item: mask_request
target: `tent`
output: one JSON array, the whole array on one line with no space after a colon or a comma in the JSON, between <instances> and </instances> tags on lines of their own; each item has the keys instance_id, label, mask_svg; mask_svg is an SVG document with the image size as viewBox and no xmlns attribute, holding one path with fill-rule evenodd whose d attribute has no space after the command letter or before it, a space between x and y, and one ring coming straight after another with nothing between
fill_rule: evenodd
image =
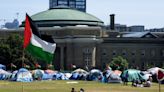
<instances>
[{"instance_id":1,"label":"tent","mask_svg":"<svg viewBox=\"0 0 164 92\"><path fill-rule=\"evenodd\" d=\"M77 69L72 72L72 77L71 75L70 79L77 80L85 80L87 75L90 74L88 72L80 68L78 69Z\"/></svg>"},{"instance_id":2,"label":"tent","mask_svg":"<svg viewBox=\"0 0 164 92\"><path fill-rule=\"evenodd\" d=\"M130 69L123 71L121 75L122 80L123 78L127 78L127 81L132 82L134 80L141 80L141 81L145 80L143 76L143 75L140 70L133 69Z\"/></svg>"},{"instance_id":3,"label":"tent","mask_svg":"<svg viewBox=\"0 0 164 92\"><path fill-rule=\"evenodd\" d=\"M117 70L113 71L111 70L107 70L103 72L103 75L102 82L107 83L122 83L121 76L120 78L121 71Z\"/></svg>"},{"instance_id":4,"label":"tent","mask_svg":"<svg viewBox=\"0 0 164 92\"><path fill-rule=\"evenodd\" d=\"M75 70L71 73L75 73L75 72L79 73L88 74L88 72L83 69L80 68Z\"/></svg>"},{"instance_id":5,"label":"tent","mask_svg":"<svg viewBox=\"0 0 164 92\"><path fill-rule=\"evenodd\" d=\"M66 77L64 73L58 72L53 76L53 79L58 80L68 80L70 79Z\"/></svg>"},{"instance_id":6,"label":"tent","mask_svg":"<svg viewBox=\"0 0 164 92\"><path fill-rule=\"evenodd\" d=\"M89 80L100 81L101 80L103 76L101 71L98 69L92 69L89 73L88 77L87 75L87 80Z\"/></svg>"},{"instance_id":7,"label":"tent","mask_svg":"<svg viewBox=\"0 0 164 92\"><path fill-rule=\"evenodd\" d=\"M114 70L113 73L119 76L120 76L122 72L118 70Z\"/></svg>"},{"instance_id":8,"label":"tent","mask_svg":"<svg viewBox=\"0 0 164 92\"><path fill-rule=\"evenodd\" d=\"M55 74L56 76L57 71L52 70L48 69L49 70L45 70L43 76L42 75L42 80L50 80L54 79Z\"/></svg>"},{"instance_id":9,"label":"tent","mask_svg":"<svg viewBox=\"0 0 164 92\"><path fill-rule=\"evenodd\" d=\"M13 70L10 80L12 81L16 81L16 78L18 70L14 71Z\"/></svg>"},{"instance_id":10,"label":"tent","mask_svg":"<svg viewBox=\"0 0 164 92\"><path fill-rule=\"evenodd\" d=\"M154 67L149 69L146 71L153 75L156 75L158 71L160 68L156 67Z\"/></svg>"},{"instance_id":11,"label":"tent","mask_svg":"<svg viewBox=\"0 0 164 92\"><path fill-rule=\"evenodd\" d=\"M5 80L9 79L12 74L13 73L10 73L2 69L0 69L0 80Z\"/></svg>"},{"instance_id":12,"label":"tent","mask_svg":"<svg viewBox=\"0 0 164 92\"><path fill-rule=\"evenodd\" d=\"M32 82L33 80L32 75L27 69L23 68L22 68L20 69L19 69L15 77L16 77L16 81L21 82Z\"/></svg>"},{"instance_id":13,"label":"tent","mask_svg":"<svg viewBox=\"0 0 164 92\"><path fill-rule=\"evenodd\" d=\"M154 67L149 69L146 71L152 75L153 82L158 82L157 76L158 72L158 70L160 70L164 71L164 69L158 67ZM164 84L164 80L160 83Z\"/></svg>"},{"instance_id":14,"label":"tent","mask_svg":"<svg viewBox=\"0 0 164 92\"><path fill-rule=\"evenodd\" d=\"M35 69L37 70L33 70L32 73L34 79L42 79L42 77L44 73L44 71L40 69Z\"/></svg>"},{"instance_id":15,"label":"tent","mask_svg":"<svg viewBox=\"0 0 164 92\"><path fill-rule=\"evenodd\" d=\"M6 66L1 64L0 65L0 69L6 70Z\"/></svg>"}]
</instances>

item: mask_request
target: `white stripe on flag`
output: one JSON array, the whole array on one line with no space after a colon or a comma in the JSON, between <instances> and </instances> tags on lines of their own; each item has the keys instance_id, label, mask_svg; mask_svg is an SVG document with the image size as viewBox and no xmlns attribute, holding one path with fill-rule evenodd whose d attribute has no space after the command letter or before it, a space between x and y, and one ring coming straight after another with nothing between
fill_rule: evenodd
<instances>
[{"instance_id":1,"label":"white stripe on flag","mask_svg":"<svg viewBox=\"0 0 164 92\"><path fill-rule=\"evenodd\" d=\"M56 48L56 43L53 43L53 44L45 41L41 39L33 34L32 33L31 42L32 46L33 45L41 48L45 51L53 54Z\"/></svg>"}]
</instances>

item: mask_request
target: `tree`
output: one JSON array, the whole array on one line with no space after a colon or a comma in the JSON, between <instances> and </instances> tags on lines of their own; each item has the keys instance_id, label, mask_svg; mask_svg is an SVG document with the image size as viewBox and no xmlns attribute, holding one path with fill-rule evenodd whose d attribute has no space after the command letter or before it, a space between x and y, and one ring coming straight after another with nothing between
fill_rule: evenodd
<instances>
[{"instance_id":1,"label":"tree","mask_svg":"<svg viewBox=\"0 0 164 92\"><path fill-rule=\"evenodd\" d=\"M22 67L23 63L22 65L22 60L25 66L23 67L30 66L32 68L36 65L33 65L37 62L35 58L34 58L27 52L23 50L23 40L22 36L21 36L17 34L13 34L11 35L7 38L5 39L1 39L0 44L0 63L6 65L9 70L11 67L11 65L16 65L18 69L19 68ZM24 59L23 56L23 52L24 54Z\"/></svg>"},{"instance_id":2,"label":"tree","mask_svg":"<svg viewBox=\"0 0 164 92\"><path fill-rule=\"evenodd\" d=\"M110 65L113 70L119 70L123 71L124 70L128 67L128 63L127 60L120 56L116 57L114 57L111 62Z\"/></svg>"}]
</instances>

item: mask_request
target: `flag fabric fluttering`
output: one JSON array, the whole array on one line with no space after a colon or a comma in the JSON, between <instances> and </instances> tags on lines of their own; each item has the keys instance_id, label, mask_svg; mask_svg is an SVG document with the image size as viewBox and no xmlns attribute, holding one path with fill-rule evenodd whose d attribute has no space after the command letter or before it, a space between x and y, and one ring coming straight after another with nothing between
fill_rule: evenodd
<instances>
[{"instance_id":1,"label":"flag fabric fluttering","mask_svg":"<svg viewBox=\"0 0 164 92\"><path fill-rule=\"evenodd\" d=\"M46 63L50 64L52 62L54 54L56 48L56 44L52 39L52 37L48 36L44 36L40 35L40 34L37 27L30 17L26 14L25 26L24 35L24 41L23 48L28 51L31 55L40 59L41 60L46 61ZM49 41L43 37L47 37L47 38L51 40Z\"/></svg>"},{"instance_id":2,"label":"flag fabric fluttering","mask_svg":"<svg viewBox=\"0 0 164 92\"><path fill-rule=\"evenodd\" d=\"M164 70L160 69L158 71L157 77L158 81L163 81L164 79Z\"/></svg>"}]
</instances>

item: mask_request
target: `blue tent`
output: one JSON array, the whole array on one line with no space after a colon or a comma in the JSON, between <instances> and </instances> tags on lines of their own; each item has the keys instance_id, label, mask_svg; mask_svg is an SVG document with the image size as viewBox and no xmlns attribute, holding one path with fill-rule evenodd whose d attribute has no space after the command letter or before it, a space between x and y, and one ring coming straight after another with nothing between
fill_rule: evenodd
<instances>
[{"instance_id":1,"label":"blue tent","mask_svg":"<svg viewBox=\"0 0 164 92\"><path fill-rule=\"evenodd\" d=\"M11 73L6 71L2 69L0 69L0 80L5 80L9 79L12 74Z\"/></svg>"},{"instance_id":2,"label":"blue tent","mask_svg":"<svg viewBox=\"0 0 164 92\"><path fill-rule=\"evenodd\" d=\"M0 69L6 70L6 66L1 64L0 65Z\"/></svg>"},{"instance_id":3,"label":"blue tent","mask_svg":"<svg viewBox=\"0 0 164 92\"><path fill-rule=\"evenodd\" d=\"M101 71L97 69L92 69L89 73L88 77L87 75L87 80L96 81L100 81L103 77L103 75Z\"/></svg>"},{"instance_id":4,"label":"blue tent","mask_svg":"<svg viewBox=\"0 0 164 92\"><path fill-rule=\"evenodd\" d=\"M19 69L16 75L16 81L23 82L32 82L33 80L32 75L27 69L23 68Z\"/></svg>"}]
</instances>

